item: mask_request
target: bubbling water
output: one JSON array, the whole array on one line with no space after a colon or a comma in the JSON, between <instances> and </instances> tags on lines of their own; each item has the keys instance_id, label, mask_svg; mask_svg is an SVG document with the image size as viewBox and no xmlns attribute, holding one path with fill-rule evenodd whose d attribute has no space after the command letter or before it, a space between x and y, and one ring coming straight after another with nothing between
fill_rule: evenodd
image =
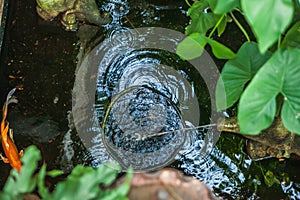
<instances>
[{"instance_id":1,"label":"bubbling water","mask_svg":"<svg viewBox=\"0 0 300 200\"><path fill-rule=\"evenodd\" d=\"M83 142L93 157L94 163L102 163L112 160L116 160L125 168L131 166L136 170L154 170L168 165L183 155L196 152L199 156L207 154L211 150L218 137L211 126L203 131L198 130L198 125L210 122L210 100L211 92L202 77L198 68L186 61L181 60L174 52L178 43L183 35L176 32L172 32L157 28L147 28L135 30L117 30L111 33L110 37L93 50L84 60L78 71L73 92L76 99L73 105L75 126ZM168 50L159 49L160 45ZM159 34L162 30L165 35ZM158 35L154 38L151 34Z\"/></svg>"},{"instance_id":2,"label":"bubbling water","mask_svg":"<svg viewBox=\"0 0 300 200\"><path fill-rule=\"evenodd\" d=\"M99 69L96 96L96 107L97 117L102 128L102 138L105 146L112 157L120 163L124 168L131 166L137 170L149 170L168 165L173 161L175 157L190 151L192 146L193 151L197 150L199 152L204 146L206 132L199 132L194 124L198 125L200 118L200 112L197 95L195 91L195 87L191 84L194 80L189 71L177 70L172 67L165 65L162 60L165 55L161 52L156 50L143 49L145 50L136 50L126 53L122 56L114 59L109 68L103 69ZM168 55L169 62L174 66L178 65L178 59L173 55ZM203 93L208 92L202 87ZM202 143L194 142L201 139Z\"/></svg>"},{"instance_id":3,"label":"bubbling water","mask_svg":"<svg viewBox=\"0 0 300 200\"><path fill-rule=\"evenodd\" d=\"M169 99L163 95L158 93L152 89L144 87L135 86L125 90L115 97L108 108L103 124L103 141L107 149L114 158L125 167L127 166L131 166L136 169L142 169L142 170L154 168L159 164L160 166L163 163L165 165L171 162L182 146L185 141L185 135L184 131L178 132L172 132L174 129L179 130L185 127L179 112ZM152 137L146 137L150 134L165 132L167 133L165 134ZM151 160L145 160L146 156ZM141 163L140 160L144 160L145 161Z\"/></svg>"}]
</instances>

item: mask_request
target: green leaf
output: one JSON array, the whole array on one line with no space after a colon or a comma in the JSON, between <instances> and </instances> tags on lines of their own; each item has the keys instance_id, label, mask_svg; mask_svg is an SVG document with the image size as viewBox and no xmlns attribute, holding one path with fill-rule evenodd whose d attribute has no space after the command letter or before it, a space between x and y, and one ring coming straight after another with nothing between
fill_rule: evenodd
<instances>
[{"instance_id":1,"label":"green leaf","mask_svg":"<svg viewBox=\"0 0 300 200\"><path fill-rule=\"evenodd\" d=\"M120 199L127 199L126 196L128 193L130 189L130 182L133 175L133 170L132 168L128 168L126 176L126 179L124 183L116 188L112 190L107 190L100 196L99 200L103 200Z\"/></svg>"},{"instance_id":2,"label":"green leaf","mask_svg":"<svg viewBox=\"0 0 300 200\"><path fill-rule=\"evenodd\" d=\"M267 174L263 174L264 178L264 180L265 184L269 187L271 187L275 184L280 185L280 181L278 179L274 174L272 171L269 170L265 173Z\"/></svg>"},{"instance_id":3,"label":"green leaf","mask_svg":"<svg viewBox=\"0 0 300 200\"><path fill-rule=\"evenodd\" d=\"M56 188L53 195L53 199L62 199L60 200L67 199L90 199L94 198L99 194L100 190L98 186L97 185L97 178L95 175L94 170L90 167L86 167L79 165L73 169L72 173L68 176L66 181L64 182L59 183Z\"/></svg>"},{"instance_id":4,"label":"green leaf","mask_svg":"<svg viewBox=\"0 0 300 200\"><path fill-rule=\"evenodd\" d=\"M203 52L204 47L206 43L206 41L201 33L193 33L185 38L184 40L179 43L177 47L176 52L180 57L186 60L191 60L200 56Z\"/></svg>"},{"instance_id":5,"label":"green leaf","mask_svg":"<svg viewBox=\"0 0 300 200\"><path fill-rule=\"evenodd\" d=\"M272 53L268 52L263 55L260 54L256 43L252 42L245 42L241 47L237 53L237 57L226 62L222 70L221 77L217 84L216 89L216 102L218 110L222 110L231 107L235 103L236 103L243 91L246 83L248 83L261 66L270 58L271 54ZM223 93L223 84L224 84L226 96L226 104L224 104Z\"/></svg>"},{"instance_id":6,"label":"green leaf","mask_svg":"<svg viewBox=\"0 0 300 200\"><path fill-rule=\"evenodd\" d=\"M281 47L286 48L300 48L300 21L299 21L291 27L287 33L281 45Z\"/></svg>"},{"instance_id":7,"label":"green leaf","mask_svg":"<svg viewBox=\"0 0 300 200\"><path fill-rule=\"evenodd\" d=\"M72 171L72 173L67 177L66 181L58 183L56 188L53 193L49 193L48 189L45 187L44 183L46 175L55 176L62 174L60 170L54 170L47 173L45 163L35 176L34 173L37 168L37 163L41 157L40 153L35 146L29 146L26 150L22 159L23 166L21 172L19 173L15 170L11 170L11 174L7 180L3 189L0 193L0 199L6 200L19 199L23 199L24 195L31 192L36 188L41 198L47 200L67 200L72 199L76 200L87 199L101 199L100 197L107 191L112 191L106 189L104 193L101 189L108 186L115 181L118 173L121 169L120 165L116 163L109 163L101 165L96 169L89 167L85 167L81 165L76 166ZM127 178L124 184L112 190L113 194L111 194L117 198L114 199L127 199L126 196L129 190L132 173L132 169L127 171Z\"/></svg>"},{"instance_id":8,"label":"green leaf","mask_svg":"<svg viewBox=\"0 0 300 200\"><path fill-rule=\"evenodd\" d=\"M43 165L40 170L38 174L37 179L38 191L43 200L53 199L50 196L50 194L47 188L45 187L44 182L46 175L46 164L43 164Z\"/></svg>"},{"instance_id":9,"label":"green leaf","mask_svg":"<svg viewBox=\"0 0 300 200\"><path fill-rule=\"evenodd\" d=\"M233 52L227 47L220 43L207 37L202 34L198 33L194 33L184 39L177 47L176 53L182 58L186 60L190 60L200 56L203 52L204 47L207 43L211 46L213 54L218 58L221 59L229 59L233 58L237 55Z\"/></svg>"},{"instance_id":10,"label":"green leaf","mask_svg":"<svg viewBox=\"0 0 300 200\"><path fill-rule=\"evenodd\" d=\"M56 177L61 175L65 173L61 170L50 170L52 171L48 171L47 174L48 176L52 177Z\"/></svg>"},{"instance_id":11,"label":"green leaf","mask_svg":"<svg viewBox=\"0 0 300 200\"><path fill-rule=\"evenodd\" d=\"M247 21L252 28L257 38L260 52L263 53L272 45L277 41L281 34L285 32L285 31L292 21L293 13L294 8L292 0L241 0L241 5Z\"/></svg>"},{"instance_id":12,"label":"green leaf","mask_svg":"<svg viewBox=\"0 0 300 200\"><path fill-rule=\"evenodd\" d=\"M189 8L187 15L191 17L191 20L190 25L187 26L186 31L185 33L188 35L192 33L200 33L204 34L206 33L208 29L212 28L215 24L216 22L214 16L214 14L212 13L207 12L206 10L209 6L207 2L205 1L196 1L198 2L194 2L191 8Z\"/></svg>"},{"instance_id":13,"label":"green leaf","mask_svg":"<svg viewBox=\"0 0 300 200\"><path fill-rule=\"evenodd\" d=\"M120 165L116 163L107 163L109 164L101 165L99 166L96 171L96 174L99 180L99 183L104 184L102 185L108 186L115 180L118 173L121 169Z\"/></svg>"},{"instance_id":14,"label":"green leaf","mask_svg":"<svg viewBox=\"0 0 300 200\"><path fill-rule=\"evenodd\" d=\"M12 197L8 194L3 193L5 192L1 192L0 195L0 199L3 200L12 200Z\"/></svg>"},{"instance_id":15,"label":"green leaf","mask_svg":"<svg viewBox=\"0 0 300 200\"><path fill-rule=\"evenodd\" d=\"M101 192L99 184L103 184L105 186L109 185L116 179L118 171L116 170L121 168L115 164L111 165L101 165L95 170L90 167L85 167L81 165L78 165L73 169L71 174L67 177L66 181L58 184L53 194L53 199L61 200L66 199L66 200L71 199L77 200L86 199L92 199L100 196Z\"/></svg>"},{"instance_id":16,"label":"green leaf","mask_svg":"<svg viewBox=\"0 0 300 200\"><path fill-rule=\"evenodd\" d=\"M212 50L213 53L216 58L223 59L231 59L235 57L236 57L236 55L232 50L220 43L216 41L209 38L205 37L206 42L211 46Z\"/></svg>"},{"instance_id":17,"label":"green leaf","mask_svg":"<svg viewBox=\"0 0 300 200\"><path fill-rule=\"evenodd\" d=\"M215 14L222 14L227 13L240 6L239 0L208 0L209 3L212 9Z\"/></svg>"},{"instance_id":18,"label":"green leaf","mask_svg":"<svg viewBox=\"0 0 300 200\"><path fill-rule=\"evenodd\" d=\"M238 113L238 118L241 132L247 134L257 134L261 131L270 126L274 119L276 108L276 96L280 93L284 96L284 100L281 112L281 117L284 125L289 131L300 134L300 87L298 87L300 84L300 61L299 57L300 53L300 49L289 49L287 50L278 50L261 68L254 77L242 95L240 101Z\"/></svg>"},{"instance_id":19,"label":"green leaf","mask_svg":"<svg viewBox=\"0 0 300 200\"><path fill-rule=\"evenodd\" d=\"M41 158L41 156L39 150L34 146L29 146L25 151L23 156L21 160L23 164L23 165L21 170L19 174L15 169L12 169L9 177L6 182L5 187L4 185L3 191L10 194L11 196L16 197L21 194L28 193L32 192L36 185L36 180L33 176L33 174L37 167L38 162Z\"/></svg>"},{"instance_id":20,"label":"green leaf","mask_svg":"<svg viewBox=\"0 0 300 200\"><path fill-rule=\"evenodd\" d=\"M218 37L220 37L224 32L226 28L227 24L227 22L230 22L229 18L230 20L231 18L226 15L222 16L224 15L219 16L221 15L215 15L216 20L219 21L221 18L221 21L220 21L218 26L217 27Z\"/></svg>"}]
</instances>

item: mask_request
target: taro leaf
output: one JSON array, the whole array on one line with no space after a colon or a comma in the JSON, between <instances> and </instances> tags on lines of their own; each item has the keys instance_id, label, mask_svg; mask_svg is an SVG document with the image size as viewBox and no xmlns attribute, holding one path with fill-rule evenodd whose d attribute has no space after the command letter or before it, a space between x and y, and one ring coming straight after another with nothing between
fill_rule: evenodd
<instances>
[{"instance_id":1,"label":"taro leaf","mask_svg":"<svg viewBox=\"0 0 300 200\"><path fill-rule=\"evenodd\" d=\"M223 17L220 23L217 28L218 36L219 37L223 34L226 28L227 22L226 17L227 16Z\"/></svg>"},{"instance_id":2,"label":"taro leaf","mask_svg":"<svg viewBox=\"0 0 300 200\"><path fill-rule=\"evenodd\" d=\"M177 47L176 52L180 57L186 60L191 60L200 56L201 56L202 53L205 45L206 45L206 43L205 39L202 34L198 33L193 33L187 37L182 41L179 43Z\"/></svg>"},{"instance_id":3,"label":"taro leaf","mask_svg":"<svg viewBox=\"0 0 300 200\"><path fill-rule=\"evenodd\" d=\"M293 23L294 23L300 20L300 0L294 0L295 14L294 12Z\"/></svg>"},{"instance_id":4,"label":"taro leaf","mask_svg":"<svg viewBox=\"0 0 300 200\"><path fill-rule=\"evenodd\" d=\"M10 194L11 197L18 198L18 195L32 192L36 185L36 180L33 176L33 174L36 169L38 162L41 158L40 152L38 150L35 146L29 146L25 151L25 152L21 160L23 164L23 165L21 170L19 174L15 169L12 169L10 176L9 176L3 189L4 192Z\"/></svg>"},{"instance_id":5,"label":"taro leaf","mask_svg":"<svg viewBox=\"0 0 300 200\"><path fill-rule=\"evenodd\" d=\"M280 93L284 96L284 100L281 112L281 118L284 125L289 131L300 134L300 66L300 61L299 57L300 53L300 49L289 49L285 50L278 50L261 68L254 77L242 95L239 104L238 117L241 133L250 134L257 134L264 129L270 126L274 119L276 108L276 96Z\"/></svg>"},{"instance_id":6,"label":"taro leaf","mask_svg":"<svg viewBox=\"0 0 300 200\"><path fill-rule=\"evenodd\" d=\"M227 19L231 19L230 17L228 18L228 16L224 14L225 15L215 15L215 17L217 21L221 20L218 25L217 27L218 37L220 37L224 32L226 28L227 25L228 24L226 23L231 21Z\"/></svg>"},{"instance_id":7,"label":"taro leaf","mask_svg":"<svg viewBox=\"0 0 300 200\"><path fill-rule=\"evenodd\" d=\"M206 33L208 29L212 28L215 24L216 23L213 12L212 14L206 11L209 5L208 4L206 1L197 1L199 2L194 2L191 8L189 8L187 15L191 17L191 21L190 25L187 26L186 31L185 33L188 35L195 32L204 34Z\"/></svg>"},{"instance_id":8,"label":"taro leaf","mask_svg":"<svg viewBox=\"0 0 300 200\"><path fill-rule=\"evenodd\" d=\"M221 59L229 59L233 58L237 55L229 49L229 48L218 42L207 37L202 34L198 33L193 33L182 41L178 46L176 52L180 57L186 60L190 60L200 56L202 54L204 46L208 43L211 46L213 54L218 58Z\"/></svg>"},{"instance_id":9,"label":"taro leaf","mask_svg":"<svg viewBox=\"0 0 300 200\"><path fill-rule=\"evenodd\" d=\"M260 54L256 43L252 42L247 42L242 45L237 54L237 57L226 62L222 70L221 77L217 84L216 89L216 104L218 110L222 110L230 107L239 99L241 94L244 89L246 83L251 80L254 75L263 64L268 60L272 53L268 52L263 55ZM223 97L223 86L220 84L224 84L226 96L226 101L227 105L224 105L224 100L220 97Z\"/></svg>"},{"instance_id":10,"label":"taro leaf","mask_svg":"<svg viewBox=\"0 0 300 200\"><path fill-rule=\"evenodd\" d=\"M212 50L213 53L216 58L223 59L231 59L235 57L236 57L236 55L232 50L220 43L216 41L209 38L205 37L206 42L211 46Z\"/></svg>"},{"instance_id":11,"label":"taro leaf","mask_svg":"<svg viewBox=\"0 0 300 200\"><path fill-rule=\"evenodd\" d=\"M284 48L300 48L300 21L299 21L291 27L287 33L283 41L281 46Z\"/></svg>"},{"instance_id":12,"label":"taro leaf","mask_svg":"<svg viewBox=\"0 0 300 200\"><path fill-rule=\"evenodd\" d=\"M293 13L294 8L292 0L241 0L241 5L246 19L251 26L257 38L260 52L263 53L275 42L286 29L292 21Z\"/></svg>"},{"instance_id":13,"label":"taro leaf","mask_svg":"<svg viewBox=\"0 0 300 200\"><path fill-rule=\"evenodd\" d=\"M210 6L215 14L222 14L227 13L240 6L239 0L208 0Z\"/></svg>"}]
</instances>

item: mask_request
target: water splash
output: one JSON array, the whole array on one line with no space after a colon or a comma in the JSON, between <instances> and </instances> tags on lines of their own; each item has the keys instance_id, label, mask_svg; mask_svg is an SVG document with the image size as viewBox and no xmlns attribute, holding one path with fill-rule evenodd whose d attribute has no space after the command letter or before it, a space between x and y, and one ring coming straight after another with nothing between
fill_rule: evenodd
<instances>
[{"instance_id":1,"label":"water splash","mask_svg":"<svg viewBox=\"0 0 300 200\"><path fill-rule=\"evenodd\" d=\"M188 62L182 60L174 53L177 45L184 35L178 32L157 28L145 28L147 29L117 30L111 33L108 38L89 54L80 67L77 77L78 83L75 82L74 91L77 100L74 105L74 111L78 127L88 127L80 133L97 163L101 163L102 158L94 155L101 155L100 147L104 146L111 156L125 167L131 166L140 170L153 170L167 165L174 161L174 156L191 152L190 146L194 145L195 141L202 140L191 150L196 151L201 155L210 152L218 137L217 130L212 126L204 131L198 131L199 123L203 124L210 122L211 104L209 97L211 92L207 87L207 83L202 78L200 73L204 72ZM94 80L97 85L88 88L84 85L93 84ZM90 99L90 95L95 93L95 99ZM99 134L102 134L102 141L99 140ZM89 102L94 102L92 109ZM136 140L140 135L143 139ZM94 126L98 123L98 130ZM94 110L92 115L88 112ZM93 77L87 80L86 77ZM100 149L94 148L96 145ZM91 124L86 126L83 124Z\"/></svg>"}]
</instances>

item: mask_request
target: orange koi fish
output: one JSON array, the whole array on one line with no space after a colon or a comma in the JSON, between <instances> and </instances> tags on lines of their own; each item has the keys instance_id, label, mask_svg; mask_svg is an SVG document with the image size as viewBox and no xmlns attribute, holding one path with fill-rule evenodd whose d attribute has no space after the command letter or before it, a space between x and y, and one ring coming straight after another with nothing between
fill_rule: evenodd
<instances>
[{"instance_id":1,"label":"orange koi fish","mask_svg":"<svg viewBox=\"0 0 300 200\"><path fill-rule=\"evenodd\" d=\"M5 163L9 163L11 166L13 168L20 172L22 164L20 159L23 155L23 151L18 152L17 148L13 140L13 134L12 129L9 129L9 124L6 120L8 109L8 105L11 103L16 103L18 102L16 98L12 96L13 94L16 90L16 88L14 88L8 93L6 101L3 106L2 113L2 119L0 127L1 135L1 140L3 149L5 154L7 158L5 158L0 152L0 157L3 161ZM9 131L9 135L8 137L8 133Z\"/></svg>"}]
</instances>

